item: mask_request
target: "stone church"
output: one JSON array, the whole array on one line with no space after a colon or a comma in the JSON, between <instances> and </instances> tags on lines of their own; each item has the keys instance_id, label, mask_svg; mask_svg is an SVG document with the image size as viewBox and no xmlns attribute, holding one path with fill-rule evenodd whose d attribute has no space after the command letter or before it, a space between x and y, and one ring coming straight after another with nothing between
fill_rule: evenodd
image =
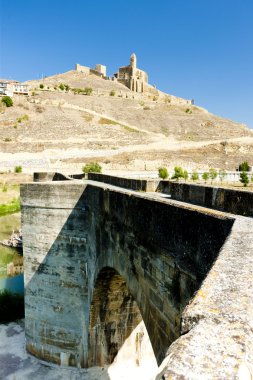
<instances>
[{"instance_id":1,"label":"stone church","mask_svg":"<svg viewBox=\"0 0 253 380\"><path fill-rule=\"evenodd\" d=\"M120 67L118 73L114 74L118 81L128 87L132 91L141 93L145 91L145 87L148 83L148 76L146 72L137 68L137 59L135 54L133 53L130 58L130 64L126 66Z\"/></svg>"}]
</instances>

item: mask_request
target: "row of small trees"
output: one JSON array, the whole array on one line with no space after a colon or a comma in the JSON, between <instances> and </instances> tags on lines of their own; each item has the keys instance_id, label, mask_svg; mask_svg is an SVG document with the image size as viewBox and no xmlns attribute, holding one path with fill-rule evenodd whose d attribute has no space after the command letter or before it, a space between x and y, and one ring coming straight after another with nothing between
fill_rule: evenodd
<instances>
[{"instance_id":1,"label":"row of small trees","mask_svg":"<svg viewBox=\"0 0 253 380\"><path fill-rule=\"evenodd\" d=\"M210 171L205 171L201 176L201 178L206 182L211 179L211 184L218 176L221 182L222 182L226 176L226 170L222 169L218 171L216 169L212 168L208 170ZM188 171L179 166L174 167L174 172L171 177L172 181L174 178L175 180L184 179L185 181L189 178L189 174ZM252 183L253 181L253 175L252 173L250 180L246 170L243 170L240 174L240 182L246 187L251 179ZM166 167L160 167L158 170L158 174L160 178L164 179L168 179L169 177L169 173ZM200 179L200 175L197 171L193 171L191 174L191 180L196 181ZM246 161L239 166L239 170L242 166L243 169L247 168L247 172L249 170L249 166L245 166Z\"/></svg>"},{"instance_id":2,"label":"row of small trees","mask_svg":"<svg viewBox=\"0 0 253 380\"><path fill-rule=\"evenodd\" d=\"M206 182L209 178L212 181L216 179L218 175L221 181L225 178L226 173L225 170L220 170L219 172L215 169L211 168L208 172L204 172L202 175L202 179ZM189 174L188 171L179 166L174 167L174 172L170 179L174 179L178 180L181 178L185 180L185 181L189 178ZM161 166L158 170L158 174L160 178L165 179L169 178L169 174L167 168ZM201 179L197 171L193 171L191 175L191 179L194 181Z\"/></svg>"}]
</instances>

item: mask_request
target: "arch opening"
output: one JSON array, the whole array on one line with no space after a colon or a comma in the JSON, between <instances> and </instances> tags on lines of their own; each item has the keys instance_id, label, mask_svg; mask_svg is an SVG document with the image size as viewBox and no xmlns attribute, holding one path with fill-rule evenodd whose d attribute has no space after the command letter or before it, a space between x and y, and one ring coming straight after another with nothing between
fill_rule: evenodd
<instances>
[{"instance_id":1,"label":"arch opening","mask_svg":"<svg viewBox=\"0 0 253 380\"><path fill-rule=\"evenodd\" d=\"M130 292L124 278L114 269L110 267L105 267L100 272L95 283L90 312L89 334L88 367L99 366L109 366L113 364L112 371L121 366L125 363L124 369L127 361L129 366L146 368L146 370L157 370L157 363L149 337L138 306L134 298Z\"/></svg>"}]
</instances>

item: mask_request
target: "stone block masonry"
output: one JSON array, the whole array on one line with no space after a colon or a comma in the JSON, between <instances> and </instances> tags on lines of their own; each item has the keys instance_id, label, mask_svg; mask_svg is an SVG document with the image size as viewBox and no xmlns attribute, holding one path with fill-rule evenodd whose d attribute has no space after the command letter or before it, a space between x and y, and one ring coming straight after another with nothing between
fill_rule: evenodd
<instances>
[{"instance_id":1,"label":"stone block masonry","mask_svg":"<svg viewBox=\"0 0 253 380\"><path fill-rule=\"evenodd\" d=\"M251 347L253 340L251 327L252 305L252 286L243 287L244 279L249 285L252 274L252 265L241 265L251 261L252 241L249 237L253 222L250 218L234 217L219 212L169 200L153 198L149 195L90 181L85 182L53 182L21 185L22 223L24 246L26 296L25 297L27 350L41 359L58 364L80 367L110 364L119 350L125 339L142 318L146 326L158 364L162 363L157 378L211 379L208 369L212 368L212 378L235 378L241 363L253 364ZM226 352L231 361L213 351Z\"/></svg>"},{"instance_id":2,"label":"stone block masonry","mask_svg":"<svg viewBox=\"0 0 253 380\"><path fill-rule=\"evenodd\" d=\"M121 187L139 191L152 192L159 192L170 195L172 199L214 209L225 212L246 216L253 216L253 192L249 191L237 190L212 186L201 185L177 182L173 181L163 180L137 179L125 178L97 173L88 173L88 179L106 183Z\"/></svg>"}]
</instances>

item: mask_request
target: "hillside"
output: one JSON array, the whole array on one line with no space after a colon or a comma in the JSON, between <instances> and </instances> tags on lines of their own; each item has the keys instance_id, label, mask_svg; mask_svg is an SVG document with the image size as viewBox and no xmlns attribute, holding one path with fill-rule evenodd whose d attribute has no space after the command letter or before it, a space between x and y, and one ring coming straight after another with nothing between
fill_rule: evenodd
<instances>
[{"instance_id":1,"label":"hillside","mask_svg":"<svg viewBox=\"0 0 253 380\"><path fill-rule=\"evenodd\" d=\"M149 94L136 94L121 84L92 75L87 75L73 71L39 80L29 81L32 90L28 97L14 96L14 106L1 110L0 129L1 169L21 164L24 168L29 166L33 169L66 168L66 170L79 171L83 164L92 159L102 162L105 170L143 170L144 166L149 170L155 170L160 165L165 164L172 168L178 163L190 168L214 166L234 170L239 161L246 160L253 164L253 133L243 125L214 115L199 107L192 105L176 104L173 97L157 92L156 96ZM91 95L78 94L77 89L92 88ZM58 89L61 83L69 86L68 91ZM43 90L39 87L43 83Z\"/></svg>"}]
</instances>

